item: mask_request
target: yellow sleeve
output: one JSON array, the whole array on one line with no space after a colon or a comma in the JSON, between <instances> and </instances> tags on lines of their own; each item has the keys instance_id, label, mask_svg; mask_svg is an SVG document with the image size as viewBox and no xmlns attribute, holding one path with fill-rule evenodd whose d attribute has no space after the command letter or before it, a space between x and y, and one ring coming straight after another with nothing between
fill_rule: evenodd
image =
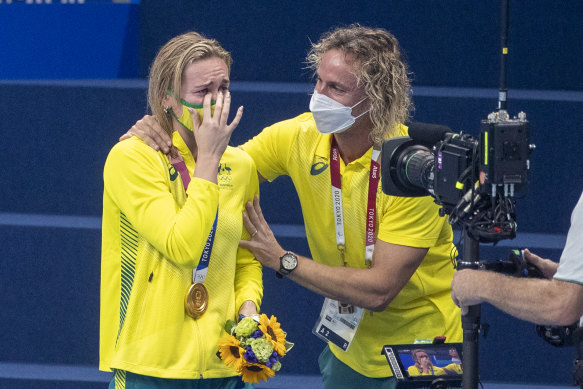
<instances>
[{"instance_id":1,"label":"yellow sleeve","mask_svg":"<svg viewBox=\"0 0 583 389\"><path fill-rule=\"evenodd\" d=\"M287 166L290 156L291 146L296 140L298 132L301 126L300 121L304 118L306 113L297 117L277 123L264 129L261 133L251 139L241 146L252 158L255 163L258 172L268 181L272 181L279 176L288 174Z\"/></svg>"},{"instance_id":2,"label":"yellow sleeve","mask_svg":"<svg viewBox=\"0 0 583 389\"><path fill-rule=\"evenodd\" d=\"M460 364L452 363L445 366L443 369L446 374L463 374L463 372L462 368Z\"/></svg>"},{"instance_id":3,"label":"yellow sleeve","mask_svg":"<svg viewBox=\"0 0 583 389\"><path fill-rule=\"evenodd\" d=\"M139 140L133 138L114 145L106 161L104 171L104 189L119 209L146 240L166 257L180 265L195 269L215 217L218 204L218 185L199 178L192 178L187 192L188 196L184 205L181 208L171 192L168 170L170 166L166 158Z\"/></svg>"},{"instance_id":4,"label":"yellow sleeve","mask_svg":"<svg viewBox=\"0 0 583 389\"><path fill-rule=\"evenodd\" d=\"M447 222L447 218L439 216L438 212L439 208L434 202L432 196L416 197L402 197L382 195L385 196L380 217L378 238L385 242L413 247L429 248L435 246L443 237L444 226Z\"/></svg>"},{"instance_id":5,"label":"yellow sleeve","mask_svg":"<svg viewBox=\"0 0 583 389\"><path fill-rule=\"evenodd\" d=\"M236 308L238 312L243 302L249 300L254 302L259 313L262 300L263 292L262 271L262 267L259 261L255 260L253 254L247 250L239 247L237 253L237 257L235 279L235 290ZM259 186L257 173L254 162L248 157L250 166L249 183L247 186L247 191L245 197L245 202L252 201L255 194L259 194ZM251 237L243 225L242 230L241 239L247 240Z\"/></svg>"}]
</instances>

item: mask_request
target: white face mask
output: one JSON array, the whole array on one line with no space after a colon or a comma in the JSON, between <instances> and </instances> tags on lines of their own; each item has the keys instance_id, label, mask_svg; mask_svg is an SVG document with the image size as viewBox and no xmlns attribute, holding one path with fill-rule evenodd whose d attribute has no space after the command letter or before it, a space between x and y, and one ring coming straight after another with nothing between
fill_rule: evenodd
<instances>
[{"instance_id":1,"label":"white face mask","mask_svg":"<svg viewBox=\"0 0 583 389\"><path fill-rule=\"evenodd\" d=\"M361 100L351 107L347 107L325 95L320 94L314 90L309 107L313 115L317 128L320 133L327 134L340 133L345 131L352 126L356 119L368 112L368 110L364 112L356 117L352 116L352 109L358 105L366 99L366 97Z\"/></svg>"}]
</instances>

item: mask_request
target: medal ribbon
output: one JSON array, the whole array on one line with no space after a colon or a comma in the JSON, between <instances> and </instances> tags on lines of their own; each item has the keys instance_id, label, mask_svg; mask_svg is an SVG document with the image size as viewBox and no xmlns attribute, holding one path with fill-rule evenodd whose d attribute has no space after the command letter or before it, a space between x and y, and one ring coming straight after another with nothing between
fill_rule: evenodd
<instances>
[{"instance_id":1,"label":"medal ribbon","mask_svg":"<svg viewBox=\"0 0 583 389\"><path fill-rule=\"evenodd\" d=\"M198 266L194 272L193 270L193 283L202 283L205 281L210 261L210 258L214 242L215 234L217 228L218 216L218 209L211 229L201 255ZM185 191L186 191L191 180L185 163L181 155L179 153L177 157L169 157L172 164L181 177Z\"/></svg>"},{"instance_id":2,"label":"medal ribbon","mask_svg":"<svg viewBox=\"0 0 583 389\"><path fill-rule=\"evenodd\" d=\"M338 146L334 136L332 138L330 157L330 165L333 207L335 223L337 247L340 252L343 263L346 267L346 262L344 257L345 247L345 240L343 216L342 197L340 166L340 158ZM373 149L369 176L368 199L367 203L366 230L365 263L367 267L371 267L374 249L374 245L376 218L376 199L378 184L380 177L380 165L377 160L380 154L380 150Z\"/></svg>"}]
</instances>

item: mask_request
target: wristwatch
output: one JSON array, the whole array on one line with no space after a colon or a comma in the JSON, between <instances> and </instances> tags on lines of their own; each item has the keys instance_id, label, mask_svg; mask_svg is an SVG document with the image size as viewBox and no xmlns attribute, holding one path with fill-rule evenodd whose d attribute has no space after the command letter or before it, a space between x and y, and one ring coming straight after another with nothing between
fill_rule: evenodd
<instances>
[{"instance_id":1,"label":"wristwatch","mask_svg":"<svg viewBox=\"0 0 583 389\"><path fill-rule=\"evenodd\" d=\"M297 255L290 251L288 251L280 257L280 267L278 272L275 273L278 278L283 278L283 276L287 276L294 270L295 270L298 264L298 260Z\"/></svg>"}]
</instances>

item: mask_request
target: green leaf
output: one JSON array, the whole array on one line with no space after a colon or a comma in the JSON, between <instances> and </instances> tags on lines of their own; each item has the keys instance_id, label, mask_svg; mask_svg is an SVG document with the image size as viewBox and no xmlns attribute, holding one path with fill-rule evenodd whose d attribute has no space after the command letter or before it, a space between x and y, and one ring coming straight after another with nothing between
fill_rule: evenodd
<instances>
[{"instance_id":1,"label":"green leaf","mask_svg":"<svg viewBox=\"0 0 583 389\"><path fill-rule=\"evenodd\" d=\"M293 348L294 344L295 343L293 343L286 341L285 347L286 351L286 354Z\"/></svg>"},{"instance_id":2,"label":"green leaf","mask_svg":"<svg viewBox=\"0 0 583 389\"><path fill-rule=\"evenodd\" d=\"M227 321L224 328L226 332L232 335L232 331L235 326L236 328L236 323L232 320L227 320Z\"/></svg>"}]
</instances>

